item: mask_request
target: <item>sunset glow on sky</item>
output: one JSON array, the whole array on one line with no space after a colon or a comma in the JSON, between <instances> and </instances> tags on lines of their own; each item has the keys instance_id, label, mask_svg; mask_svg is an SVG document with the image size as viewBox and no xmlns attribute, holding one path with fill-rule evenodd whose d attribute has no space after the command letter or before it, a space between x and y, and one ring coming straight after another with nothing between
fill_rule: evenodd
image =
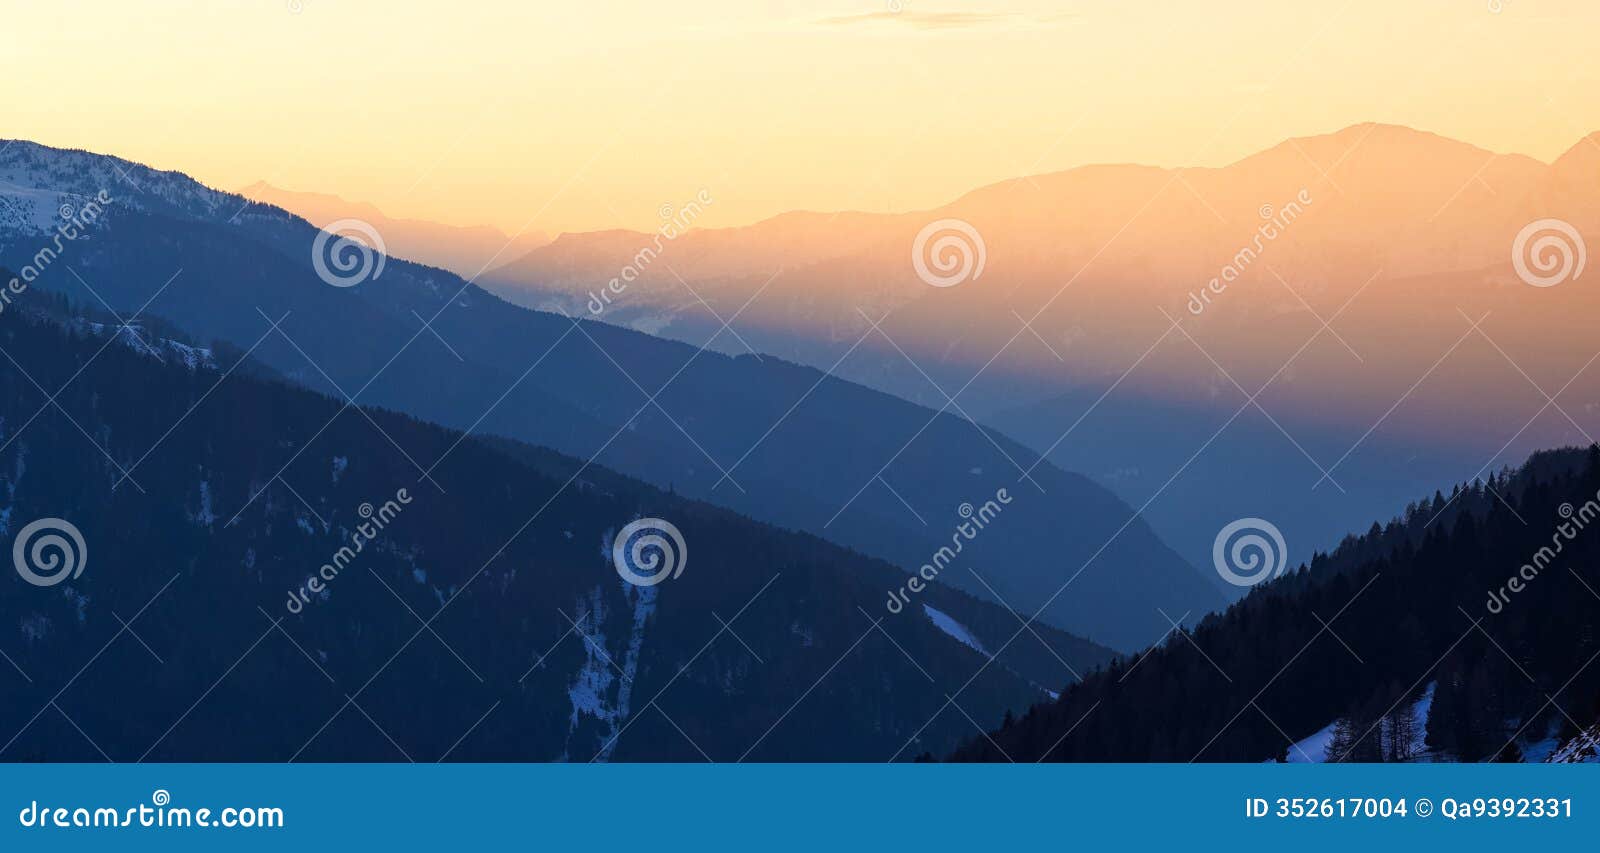
<instances>
[{"instance_id":1,"label":"sunset glow on sky","mask_svg":"<svg viewBox=\"0 0 1600 853\"><path fill-rule=\"evenodd\" d=\"M319 0L167 4L159 15L114 2L8 3L2 136L116 154L234 190L256 181L373 202L391 215L542 231L654 226L657 209L707 190L717 201L698 225L739 225L791 209L913 210L939 205L985 183L1100 161L1219 166L1289 137L1322 133L1367 120L1407 125L1548 161L1600 126L1600 67L1591 59L1600 6L1579 0L1302 3L1072 2L953 3L922 0L807 3L706 0L694 3L472 4Z\"/></svg>"}]
</instances>

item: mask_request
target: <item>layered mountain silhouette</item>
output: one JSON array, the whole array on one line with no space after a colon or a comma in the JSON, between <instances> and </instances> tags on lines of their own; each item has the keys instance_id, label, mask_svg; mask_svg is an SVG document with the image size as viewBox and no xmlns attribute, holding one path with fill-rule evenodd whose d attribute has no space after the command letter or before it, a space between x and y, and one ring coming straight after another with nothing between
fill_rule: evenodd
<instances>
[{"instance_id":1,"label":"layered mountain silhouette","mask_svg":"<svg viewBox=\"0 0 1600 853\"><path fill-rule=\"evenodd\" d=\"M1402 516L1371 529L1286 576L1261 585L1229 609L1133 657L1123 657L1068 691L956 751L957 760L1146 761L1594 761L1595 726L1600 716L1600 644L1596 631L1600 583L1600 496L1600 447L1535 454L1524 465L1410 504Z\"/></svg>"},{"instance_id":2,"label":"layered mountain silhouette","mask_svg":"<svg viewBox=\"0 0 1600 853\"><path fill-rule=\"evenodd\" d=\"M1550 165L1395 125L1362 124L1321 136L1293 139L1224 167L1175 169L1128 165L1091 166L982 187L938 209L898 215L795 213L743 228L694 231L672 242L599 318L694 342L704 341L753 296L717 347L769 351L932 406L957 393L963 408L1065 466L1095 478L1146 511L1158 531L1193 561L1203 560L1216 530L1228 521L1283 504L1282 524L1298 557L1332 545L1343 531L1441 481L1466 479L1543 447L1586 442L1600 431L1600 376L1587 368L1594 351L1574 346L1600 299L1577 259L1586 250L1567 238L1570 279L1550 288L1527 285L1512 259L1519 233L1537 221L1559 220L1592 243L1600 232L1600 136L1585 137ZM611 233L562 237L487 277L489 288L519 303L581 310L582 296L616 275L645 236ZM952 287L929 287L910 262L919 230L946 218L968 222L984 240L982 275ZM1265 489L1217 489L1218 476L1230 473ZM1125 439L1140 423L1164 426L1134 443ZM1544 260L1562 263L1552 244ZM785 275L761 289L780 265Z\"/></svg>"},{"instance_id":3,"label":"layered mountain silhouette","mask_svg":"<svg viewBox=\"0 0 1600 853\"><path fill-rule=\"evenodd\" d=\"M381 235L389 254L444 269L469 278L519 257L549 242L549 238L541 232L522 233L513 237L492 226L455 226L424 220L389 217L373 204L352 202L330 194L287 190L262 181L240 189L240 195L255 201L281 208L305 219L320 229L342 220L353 219L368 223Z\"/></svg>"},{"instance_id":4,"label":"layered mountain silhouette","mask_svg":"<svg viewBox=\"0 0 1600 853\"><path fill-rule=\"evenodd\" d=\"M15 142L0 147L0 262L10 267L0 314L0 534L19 539L38 522L78 524L94 558L84 575L41 587L19 570L0 595L9 681L0 757L29 760L733 760L956 758L960 760L1586 760L1600 730L1595 610L1600 457L1587 319L1596 310L1582 235L1600 233L1600 139L1589 137L1551 165L1382 124L1279 145L1220 170L1097 166L980 189L938 211L909 215L795 213L740 230L566 235L494 274L495 295L443 268L400 259L373 210L388 257L279 208L111 157ZM1201 564L1219 527L1244 515L1276 520L1307 564L1214 614L1231 592L1164 544L1145 514ZM628 584L613 566L616 531L642 518L669 518L689 544L689 571L653 587ZM949 219L983 236L983 273L948 288L928 285L909 252L929 223ZM370 520L377 505L389 516L323 589L306 585ZM1534 456L1516 470L1495 470L1526 446L1587 445ZM1396 520L1321 547L1391 506ZM1400 507L1436 482L1464 485Z\"/></svg>"},{"instance_id":5,"label":"layered mountain silhouette","mask_svg":"<svg viewBox=\"0 0 1600 853\"><path fill-rule=\"evenodd\" d=\"M338 281L336 262L312 256L317 246L359 253L357 244L334 242L286 211L114 158L17 142L0 151L0 173L13 214L0 221L0 259L19 268L31 264L56 210L108 190L114 199L91 231L38 271L33 285L130 316L139 310L166 318L198 340L227 340L292 381L364 404L382 406L477 435L499 435L543 446L777 525L804 530L913 571L930 565L941 581L1113 647L1136 648L1168 629L1166 618L1196 618L1223 602L1216 584L1166 547L1132 508L1084 477L1062 471L1008 438L965 418L960 405L931 410L776 358L752 356L734 358L612 326L514 307L450 273L394 258L367 257L366 280ZM1003 488L1010 500L978 537L964 538L973 509L995 501ZM418 476L432 476L426 456L401 445Z\"/></svg>"},{"instance_id":6,"label":"layered mountain silhouette","mask_svg":"<svg viewBox=\"0 0 1600 853\"><path fill-rule=\"evenodd\" d=\"M9 665L0 676L0 759L57 761L754 760L883 760L910 742L948 750L974 729L960 714L939 715L948 685L974 679L962 695L962 711L991 725L1110 658L1109 650L1041 625L1030 643L1005 645L1016 619L1003 608L935 584L899 615L882 612L882 590L905 582L899 569L803 534L776 529L544 449L498 441L493 445L389 411L359 410L285 382L241 352L164 337L160 323L102 323L57 297L32 291L5 311L0 343L0 534L39 542L33 523L72 524L85 546L64 556L73 574L39 587L8 570L0 584L0 649ZM639 516L670 518L685 540L680 573L653 586L629 585L612 565L614 536ZM411 458L430 460L430 481L420 480Z\"/></svg>"}]
</instances>

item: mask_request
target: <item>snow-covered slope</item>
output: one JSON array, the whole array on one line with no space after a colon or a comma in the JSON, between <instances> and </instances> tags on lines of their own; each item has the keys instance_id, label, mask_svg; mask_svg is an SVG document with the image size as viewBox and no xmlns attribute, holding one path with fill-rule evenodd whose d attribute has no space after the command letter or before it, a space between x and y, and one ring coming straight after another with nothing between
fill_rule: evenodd
<instances>
[{"instance_id":1,"label":"snow-covered slope","mask_svg":"<svg viewBox=\"0 0 1600 853\"><path fill-rule=\"evenodd\" d=\"M1550 755L1544 762L1548 763L1600 763L1600 725L1590 727L1577 735Z\"/></svg>"},{"instance_id":2,"label":"snow-covered slope","mask_svg":"<svg viewBox=\"0 0 1600 853\"><path fill-rule=\"evenodd\" d=\"M75 207L104 193L118 206L148 212L180 214L189 218L226 222L250 202L241 196L207 188L180 172L155 170L120 158L81 151L62 151L22 140L0 141L0 228L24 228L31 224L35 233L49 230L57 219L63 206ZM259 205L261 211L277 210Z\"/></svg>"},{"instance_id":3,"label":"snow-covered slope","mask_svg":"<svg viewBox=\"0 0 1600 853\"><path fill-rule=\"evenodd\" d=\"M944 633L985 656L989 654L981 643L967 627L945 613L931 606L924 604L924 610L930 621Z\"/></svg>"},{"instance_id":4,"label":"snow-covered slope","mask_svg":"<svg viewBox=\"0 0 1600 853\"><path fill-rule=\"evenodd\" d=\"M213 350L208 347L199 347L170 338L154 336L140 324L115 324L111 325L95 322L83 321L76 325L81 331L99 337L112 338L119 344L143 356L151 358L164 364L181 364L191 371L202 368L213 370L218 369Z\"/></svg>"},{"instance_id":5,"label":"snow-covered slope","mask_svg":"<svg viewBox=\"0 0 1600 853\"><path fill-rule=\"evenodd\" d=\"M223 341L243 348L283 320L251 356L286 379L338 397L358 388L360 400L448 426L486 431L551 449L712 502L724 503L755 519L799 528L903 567L917 567L949 542L948 535L918 522L924 508L963 506L994 486L963 472L1027 467L1037 457L1003 436L984 432L953 413L927 410L817 372L765 359L730 358L606 325L520 309L443 270L352 248L286 211L116 158L19 142L0 143L0 179L32 190L112 199L86 239L58 249L36 229L49 211L32 195L25 208L29 231L0 229L0 263L41 290L129 314L161 318L197 341ZM1133 650L1166 630L1155 611L1206 613L1224 603L1216 587L1157 538L1127 504L1086 478L1041 463L1030 470L1045 495L1007 507L1008 534L970 542L962 559L995 567L994 585L1025 611L1044 607L1038 620ZM878 462L903 447L885 477L917 494L915 510L875 488ZM951 571L944 580L982 598L993 597L974 577ZM1052 597L1065 573L1085 566L1071 596ZM665 392L655 407L639 407L647 387ZM977 636L988 638L987 626L958 613ZM743 458L736 487L725 461ZM48 241L54 256L49 264L33 263ZM618 393L618 381L641 392L641 401ZM832 495L862 495L843 508Z\"/></svg>"},{"instance_id":6,"label":"snow-covered slope","mask_svg":"<svg viewBox=\"0 0 1600 853\"><path fill-rule=\"evenodd\" d=\"M1336 756L1328 756L1328 749L1339 721L1335 720L1313 734L1291 745L1288 751L1288 763L1321 763L1338 760ZM1431 682L1411 707L1413 731L1417 733L1419 740L1425 729L1436 685ZM1383 753L1388 754L1390 733L1385 725L1381 734ZM1429 761L1427 754L1418 754L1416 761Z\"/></svg>"}]
</instances>

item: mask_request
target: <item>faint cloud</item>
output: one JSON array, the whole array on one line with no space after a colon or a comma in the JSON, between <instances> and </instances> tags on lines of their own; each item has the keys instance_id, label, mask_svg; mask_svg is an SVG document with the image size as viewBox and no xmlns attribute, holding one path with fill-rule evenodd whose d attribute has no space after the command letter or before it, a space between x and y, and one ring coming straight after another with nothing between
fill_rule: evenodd
<instances>
[{"instance_id":1,"label":"faint cloud","mask_svg":"<svg viewBox=\"0 0 1600 853\"><path fill-rule=\"evenodd\" d=\"M1009 14L961 12L908 12L881 11L861 14L836 16L819 19L816 23L826 26L847 26L868 24L893 23L920 29L950 29L976 27L1005 21L1013 17Z\"/></svg>"},{"instance_id":2,"label":"faint cloud","mask_svg":"<svg viewBox=\"0 0 1600 853\"><path fill-rule=\"evenodd\" d=\"M835 27L852 26L894 25L920 30L944 30L967 29L1012 23L1029 24L1052 24L1074 16L1063 14L1040 16L1027 16L1014 13L994 12L919 12L901 9L826 17L813 22L818 25Z\"/></svg>"}]
</instances>

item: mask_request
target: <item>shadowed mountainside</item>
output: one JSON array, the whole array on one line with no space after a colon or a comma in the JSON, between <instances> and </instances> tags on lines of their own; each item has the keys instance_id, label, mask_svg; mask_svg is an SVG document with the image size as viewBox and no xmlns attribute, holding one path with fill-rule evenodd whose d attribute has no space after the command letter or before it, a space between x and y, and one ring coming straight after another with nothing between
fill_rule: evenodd
<instances>
[{"instance_id":1,"label":"shadowed mountainside","mask_svg":"<svg viewBox=\"0 0 1600 853\"><path fill-rule=\"evenodd\" d=\"M34 216L0 220L0 258L25 262L47 238L28 224L108 187L115 193L105 215L33 284L129 314L143 307L198 338L231 341L294 382L456 428L528 441L763 520L816 534L912 570L937 562L942 581L1114 647L1134 648L1167 630L1161 613L1201 615L1223 603L1215 586L1165 546L1133 511L1101 486L1040 461L1020 445L951 412L935 412L774 358L723 356L617 327L516 308L443 271L387 257L376 276L336 288L322 279L336 267L314 256L319 231L281 210L204 188L178 173L160 173L123 161L18 142L0 154L0 174L11 187L38 187L31 196L5 196L34 206ZM943 554L967 522L959 508L985 505L1004 488L1014 499L982 535L964 542L958 562ZM417 474L431 473L413 452Z\"/></svg>"}]
</instances>

